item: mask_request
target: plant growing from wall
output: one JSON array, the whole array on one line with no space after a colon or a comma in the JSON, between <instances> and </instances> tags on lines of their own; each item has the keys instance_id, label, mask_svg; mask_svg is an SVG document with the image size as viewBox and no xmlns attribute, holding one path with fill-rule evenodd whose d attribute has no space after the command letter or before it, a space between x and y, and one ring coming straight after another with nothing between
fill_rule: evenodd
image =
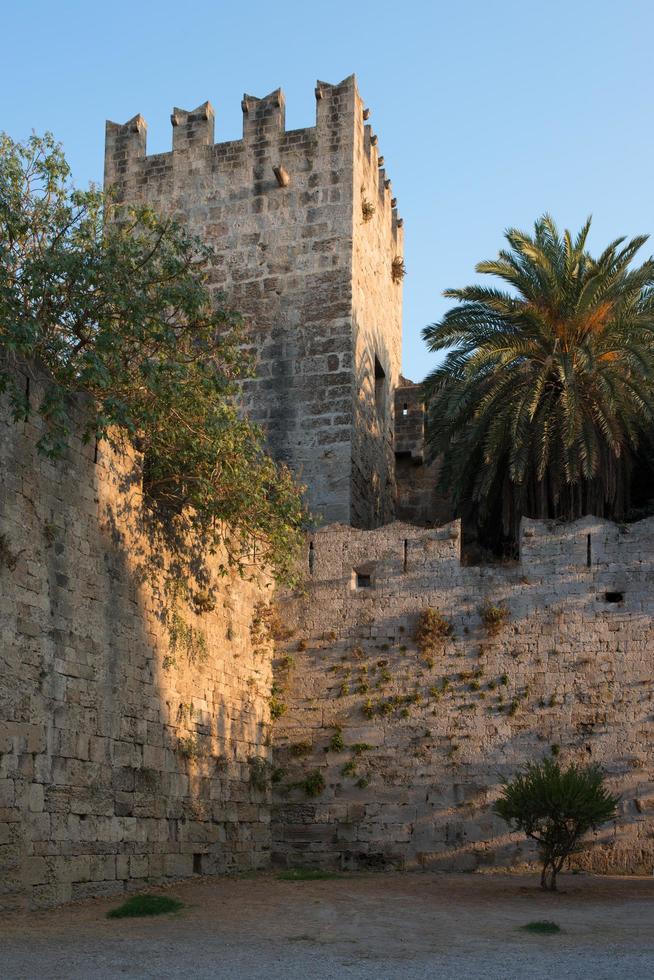
<instances>
[{"instance_id":1,"label":"plant growing from wall","mask_svg":"<svg viewBox=\"0 0 654 980\"><path fill-rule=\"evenodd\" d=\"M415 637L420 653L425 658L430 657L441 647L444 640L453 635L453 625L438 609L430 607L422 611L419 616Z\"/></svg>"},{"instance_id":2,"label":"plant growing from wall","mask_svg":"<svg viewBox=\"0 0 654 980\"><path fill-rule=\"evenodd\" d=\"M545 758L542 762L529 764L510 781L505 781L500 798L492 809L514 829L521 831L537 843L542 864L541 887L546 890L555 891L557 887L557 876L569 855L580 848L582 837L589 831L614 818L619 797L613 795L605 788L602 770L596 765L585 767L572 764L566 770L551 758Z\"/></svg>"},{"instance_id":3,"label":"plant growing from wall","mask_svg":"<svg viewBox=\"0 0 654 980\"><path fill-rule=\"evenodd\" d=\"M362 215L364 222L370 221L376 212L376 209L374 204L365 197L362 202Z\"/></svg>"},{"instance_id":4,"label":"plant growing from wall","mask_svg":"<svg viewBox=\"0 0 654 980\"><path fill-rule=\"evenodd\" d=\"M329 750L337 753L342 752L346 749L341 727L337 727L335 731L332 735L329 742Z\"/></svg>"},{"instance_id":5,"label":"plant growing from wall","mask_svg":"<svg viewBox=\"0 0 654 980\"><path fill-rule=\"evenodd\" d=\"M326 786L324 778L320 770L316 769L309 773L301 785L305 793L309 797L315 797L322 794Z\"/></svg>"},{"instance_id":6,"label":"plant growing from wall","mask_svg":"<svg viewBox=\"0 0 654 980\"><path fill-rule=\"evenodd\" d=\"M178 653L182 652L190 663L199 664L206 662L208 655L206 637L199 629L189 624L174 610L167 620L168 637L171 652L170 659L174 664Z\"/></svg>"},{"instance_id":7,"label":"plant growing from wall","mask_svg":"<svg viewBox=\"0 0 654 980\"><path fill-rule=\"evenodd\" d=\"M204 754L201 742L197 734L193 733L185 737L179 737L177 741L177 748L180 754L185 758L193 760L201 758Z\"/></svg>"},{"instance_id":8,"label":"plant growing from wall","mask_svg":"<svg viewBox=\"0 0 654 980\"><path fill-rule=\"evenodd\" d=\"M495 635L503 628L509 617L509 610L505 603L494 604L490 600L486 600L479 608L479 615L488 635L491 636Z\"/></svg>"},{"instance_id":9,"label":"plant growing from wall","mask_svg":"<svg viewBox=\"0 0 654 980\"><path fill-rule=\"evenodd\" d=\"M127 208L95 189L74 191L62 149L49 134L19 143L0 133L0 392L7 392L16 421L37 413L43 426L38 450L50 458L60 457L80 419L83 439L131 443L143 455L146 501L152 521L190 551L189 537L195 541L195 553L212 554L223 548L229 564L243 571L256 564L268 565L279 578L292 579L305 519L299 490L285 467L276 465L265 450L261 431L237 410L238 381L253 374L239 316L214 304L207 286L213 253L174 220L162 219L147 207ZM72 402L84 411L70 413ZM40 383L28 387L31 374Z\"/></svg>"},{"instance_id":10,"label":"plant growing from wall","mask_svg":"<svg viewBox=\"0 0 654 980\"><path fill-rule=\"evenodd\" d=\"M391 265L391 276L394 283L401 283L407 272L403 257L398 255L393 258Z\"/></svg>"}]
</instances>

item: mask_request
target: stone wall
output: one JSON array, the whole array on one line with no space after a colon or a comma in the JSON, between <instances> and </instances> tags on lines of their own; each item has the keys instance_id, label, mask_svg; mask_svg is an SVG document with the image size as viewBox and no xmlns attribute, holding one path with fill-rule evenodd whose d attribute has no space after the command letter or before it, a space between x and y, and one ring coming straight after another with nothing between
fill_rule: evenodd
<instances>
[{"instance_id":1,"label":"stone wall","mask_svg":"<svg viewBox=\"0 0 654 980\"><path fill-rule=\"evenodd\" d=\"M277 662L277 678L287 710L277 723L275 738L276 794L273 818L273 854L280 862L347 867L424 866L458 870L521 864L535 852L489 812L501 779L528 762L554 753L563 761L597 762L606 768L610 786L622 793L617 824L604 827L575 863L599 871L651 873L654 866L654 518L623 527L589 517L570 525L523 522L520 563L468 568L460 562L460 529L457 523L431 530L399 523L367 533L340 526L320 530L311 541L311 573L306 596L287 596L283 616L293 632ZM454 630L421 652L415 639L419 615L428 608L437 608ZM480 617L484 602L508 612L495 633Z\"/></svg>"},{"instance_id":2,"label":"stone wall","mask_svg":"<svg viewBox=\"0 0 654 980\"><path fill-rule=\"evenodd\" d=\"M106 124L105 184L114 188L120 201L146 201L162 213L175 215L217 252L208 283L215 294L244 315L258 363L256 378L244 384L244 409L264 427L272 455L289 465L308 488L308 505L325 520L372 526L391 517L393 504L392 435L392 386L399 370L401 335L401 285L391 281L392 260L401 250L401 234L369 126L364 126L364 108L353 76L336 85L317 82L315 126L286 132L284 121L284 97L280 89L261 99L246 95L243 100L243 140L214 144L214 113L208 102L192 112L173 110L173 152L146 156L146 124L140 115L123 125ZM380 412L374 410L375 355L385 372ZM361 209L364 192L377 205L372 221L364 222Z\"/></svg>"},{"instance_id":3,"label":"stone wall","mask_svg":"<svg viewBox=\"0 0 654 980\"><path fill-rule=\"evenodd\" d=\"M352 302L356 375L353 438L353 493L351 523L357 527L377 527L393 519L395 506L394 427L394 392L400 376L402 336L402 277L393 278L393 259L403 257L403 223L397 214L396 202L378 142L361 99L356 94L354 156L352 253Z\"/></svg>"},{"instance_id":4,"label":"stone wall","mask_svg":"<svg viewBox=\"0 0 654 980\"><path fill-rule=\"evenodd\" d=\"M65 458L55 465L37 454L38 418L13 424L3 403L0 413L0 908L37 907L135 887L181 875L257 868L269 860L269 789L259 789L269 772L270 653L263 610L271 590L262 575L250 582L231 576L216 583L213 566L200 568L192 582L196 613L178 594L182 583L173 557L148 535L142 516L139 461L74 439Z\"/></svg>"}]
</instances>

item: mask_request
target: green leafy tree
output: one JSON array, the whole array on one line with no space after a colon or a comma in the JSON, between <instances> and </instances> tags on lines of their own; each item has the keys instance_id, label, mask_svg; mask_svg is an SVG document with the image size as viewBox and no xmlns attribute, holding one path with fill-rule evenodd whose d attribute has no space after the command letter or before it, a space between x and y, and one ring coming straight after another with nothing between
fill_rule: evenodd
<instances>
[{"instance_id":1,"label":"green leafy tree","mask_svg":"<svg viewBox=\"0 0 654 980\"><path fill-rule=\"evenodd\" d=\"M173 220L164 220L147 207L120 207L95 188L84 191L71 188L69 168L60 147L49 134L19 144L0 134L0 391L9 397L16 420L37 411L43 422L39 450L53 459L61 455L80 416L71 407L84 403L83 439L129 439L144 453L146 486L153 515L201 536L209 550L225 546L230 562L244 570L254 554L283 577L291 574L304 520L301 492L286 468L276 465L265 451L261 431L238 411L239 380L252 374L252 364L245 352L239 317L213 303L207 285L213 253ZM24 371L46 379L38 404L26 399Z\"/></svg>"},{"instance_id":2,"label":"green leafy tree","mask_svg":"<svg viewBox=\"0 0 654 980\"><path fill-rule=\"evenodd\" d=\"M551 758L537 764L530 764L510 781L505 781L502 793L492 809L514 829L521 831L537 842L542 865L541 888L553 891L557 888L556 879L567 857L579 848L582 837L589 831L614 818L619 797L610 794L604 785L602 770L596 765L583 767L572 764L565 770Z\"/></svg>"},{"instance_id":3,"label":"green leafy tree","mask_svg":"<svg viewBox=\"0 0 654 980\"><path fill-rule=\"evenodd\" d=\"M537 220L533 236L515 229L506 232L508 247L494 260L478 263L475 271L502 279L510 290L480 285L448 290L443 294L459 302L439 322L422 331L430 351L448 351L443 363L426 378L431 450L442 455L441 489L450 495L457 510L475 514L481 524L502 525L505 536L516 535L521 516L572 519L587 513L614 518L622 518L628 506L634 463L639 452L651 453L654 425L654 260L631 268L633 258L648 238L616 239L595 259L586 249L590 218L575 238L567 231L560 235L550 216Z\"/></svg>"}]
</instances>

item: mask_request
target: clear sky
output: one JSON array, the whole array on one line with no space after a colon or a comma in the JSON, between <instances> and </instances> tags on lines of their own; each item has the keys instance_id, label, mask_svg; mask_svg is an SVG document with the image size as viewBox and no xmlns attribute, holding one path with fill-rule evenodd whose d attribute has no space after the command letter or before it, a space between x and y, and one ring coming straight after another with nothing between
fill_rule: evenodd
<instances>
[{"instance_id":1,"label":"clear sky","mask_svg":"<svg viewBox=\"0 0 654 980\"><path fill-rule=\"evenodd\" d=\"M314 124L316 78L334 83L355 71L405 220L405 260L404 372L418 381L436 361L423 347L419 330L447 309L441 290L474 281L473 264L496 253L506 226L527 227L547 209L561 225L576 229L588 213L595 215L591 247L599 249L614 236L654 231L652 176L654 169L654 3L650 0L418 0L363 2L359 0L249 0L245 4L218 0L12 0L4 0L1 19L0 126L14 138L50 129L64 144L77 184L101 180L105 117L121 123L140 111L148 122L148 153L171 148L171 107L193 108L209 98L216 111L216 140L235 139L241 136L243 91L260 96L281 85L286 95L288 129Z\"/></svg>"}]
</instances>

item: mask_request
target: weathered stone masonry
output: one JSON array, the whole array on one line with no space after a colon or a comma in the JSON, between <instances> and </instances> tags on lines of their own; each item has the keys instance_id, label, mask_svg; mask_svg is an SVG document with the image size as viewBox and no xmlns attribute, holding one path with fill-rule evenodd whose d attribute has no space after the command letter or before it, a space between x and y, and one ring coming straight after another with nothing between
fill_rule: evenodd
<instances>
[{"instance_id":1,"label":"weathered stone masonry","mask_svg":"<svg viewBox=\"0 0 654 980\"><path fill-rule=\"evenodd\" d=\"M269 860L269 790L259 788L269 760L270 651L261 630L261 604L269 601L269 583L226 579L217 589L215 609L197 613L170 597L153 565L166 558L143 532L139 462L73 439L67 457L55 466L37 453L38 418L14 424L3 403L0 423L0 909L44 906L190 874L257 868Z\"/></svg>"},{"instance_id":2,"label":"weathered stone masonry","mask_svg":"<svg viewBox=\"0 0 654 980\"><path fill-rule=\"evenodd\" d=\"M258 362L257 377L244 385L244 407L265 429L272 454L289 465L307 487L308 505L327 522L341 521L366 528L392 520L394 501L393 446L393 392L399 376L401 353L401 282L392 278L393 259L403 256L403 234L391 188L353 75L337 85L316 83L316 126L287 132L284 125L284 96L280 89L261 99L243 96L243 140L214 144L214 112L208 102L191 112L173 109L173 152L146 156L146 122L138 115L125 125L106 124L105 185L113 187L120 201L149 203L161 213L175 215L217 252L209 285L246 318Z\"/></svg>"},{"instance_id":3,"label":"weathered stone masonry","mask_svg":"<svg viewBox=\"0 0 654 980\"><path fill-rule=\"evenodd\" d=\"M568 760L601 762L622 798L618 823L602 830L594 846L577 859L582 866L602 871L651 873L654 863L654 518L624 528L590 517L568 526L524 521L519 564L466 568L460 562L460 530L457 522L433 531L399 523L368 533L340 526L323 529L313 537L307 596L286 598L284 619L294 630L284 653L295 661L290 669L277 668L288 709L275 730L275 764L284 774L277 786L273 823L273 853L282 862L346 867L425 866L459 870L514 865L534 855L530 847L507 834L505 825L489 812L501 779L525 763L553 752ZM429 655L421 656L414 637L420 612L435 607L453 624L453 636L444 638ZM478 614L484 601L508 607L508 619L496 635L489 635ZM319 796L309 798L300 783L318 769L327 787ZM334 735L345 743L342 751L329 750Z\"/></svg>"}]
</instances>

